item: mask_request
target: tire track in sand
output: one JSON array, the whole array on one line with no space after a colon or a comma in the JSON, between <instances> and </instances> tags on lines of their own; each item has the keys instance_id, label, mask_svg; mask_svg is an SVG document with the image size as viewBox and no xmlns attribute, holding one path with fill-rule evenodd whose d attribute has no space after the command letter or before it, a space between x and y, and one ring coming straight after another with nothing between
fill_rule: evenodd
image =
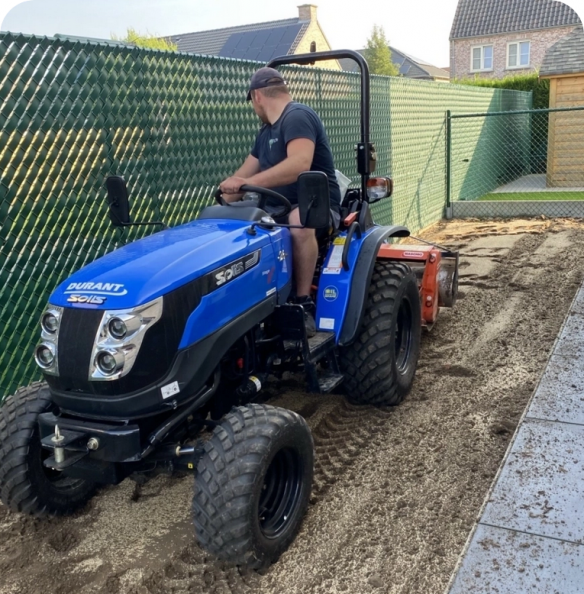
<instances>
[{"instance_id":1,"label":"tire track in sand","mask_svg":"<svg viewBox=\"0 0 584 594\"><path fill-rule=\"evenodd\" d=\"M336 396L331 410L324 415L312 430L315 447L315 468L311 502L307 516L319 516L319 502L323 500L339 480L350 481L354 479L354 464L385 426L392 410L383 410L368 406L360 407L349 404L342 396ZM181 552L178 559L171 561L161 570L155 571L141 581L140 586L130 589L130 594L162 594L170 590L176 594L189 593L197 594L202 593L217 594L221 593L244 594L255 592L264 580L263 576L257 573L227 566L210 558L194 542ZM302 527L298 538L310 538ZM299 402L306 400L306 394L298 394ZM310 406L311 415L317 411L314 407ZM271 573L274 564L266 573ZM110 590L109 594L118 594Z\"/></svg>"},{"instance_id":2,"label":"tire track in sand","mask_svg":"<svg viewBox=\"0 0 584 594\"><path fill-rule=\"evenodd\" d=\"M573 243L571 254L557 233L524 234L508 255L494 249L495 266L467 278L460 303L454 310L443 312L433 332L423 337L422 356L414 390L403 405L392 411L353 407L340 397L303 395L299 386L287 383L270 404L286 406L306 415L315 439L316 455L314 498L300 533L290 549L263 575L224 566L207 556L195 545L188 511L192 489L192 479L154 481L149 497L129 505L130 490L124 484L101 493L92 505L93 524L79 517L48 522L16 522L14 517L0 518L11 545L5 558L22 553L18 560L30 564L29 570L5 564L6 574L0 580L0 590L22 594L68 590L86 594L230 593L246 594L358 592L362 594L437 594L442 591L496 469L516 420L533 386L584 268L574 253L584 248L584 226L568 237ZM102 530L112 554L119 560L118 566L80 574L79 568L87 568L103 554L96 543L96 529ZM133 552L145 543L154 550L137 568ZM442 243L471 242L478 236L475 230L467 238L460 235ZM134 535L122 541L115 534L133 530ZM472 252L479 263L488 253ZM502 313L511 302L514 306L511 316ZM111 536L101 525L113 526Z\"/></svg>"}]
</instances>

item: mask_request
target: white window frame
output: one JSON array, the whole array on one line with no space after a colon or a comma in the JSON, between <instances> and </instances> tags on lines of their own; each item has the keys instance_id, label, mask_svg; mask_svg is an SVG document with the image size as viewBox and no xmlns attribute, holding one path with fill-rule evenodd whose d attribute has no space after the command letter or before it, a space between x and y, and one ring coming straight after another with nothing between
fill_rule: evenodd
<instances>
[{"instance_id":1,"label":"white window frame","mask_svg":"<svg viewBox=\"0 0 584 594\"><path fill-rule=\"evenodd\" d=\"M471 46L470 59L470 72L490 72L494 70L494 48L493 44L486 44L482 45ZM489 47L492 49L492 58L491 56L492 63L491 67L487 68L484 67L484 48ZM481 66L478 70L474 68L474 49L481 49L481 59L480 57Z\"/></svg>"},{"instance_id":2,"label":"white window frame","mask_svg":"<svg viewBox=\"0 0 584 594\"><path fill-rule=\"evenodd\" d=\"M525 69L531 67L531 40L527 39L513 41L507 43L506 69L510 70ZM519 62L521 57L520 50L520 45L523 43L529 43L529 56L528 64L524 65L520 64L513 66L510 65L510 45L517 45L517 58Z\"/></svg>"}]
</instances>

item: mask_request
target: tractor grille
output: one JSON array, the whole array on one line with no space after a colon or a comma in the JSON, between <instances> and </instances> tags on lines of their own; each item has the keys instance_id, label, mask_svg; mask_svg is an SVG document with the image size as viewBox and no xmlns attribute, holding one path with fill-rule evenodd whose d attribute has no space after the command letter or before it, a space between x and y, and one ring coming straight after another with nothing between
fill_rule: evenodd
<instances>
[{"instance_id":1,"label":"tractor grille","mask_svg":"<svg viewBox=\"0 0 584 594\"><path fill-rule=\"evenodd\" d=\"M68 378L76 384L87 383L90 357L94 341L98 330L99 324L103 316L103 310L64 308L59 333L58 352L59 372L60 376Z\"/></svg>"},{"instance_id":2,"label":"tractor grille","mask_svg":"<svg viewBox=\"0 0 584 594\"><path fill-rule=\"evenodd\" d=\"M88 381L88 375L93 344L104 310L72 309L64 309L59 336L58 354L59 362L59 377L45 376L49 386L58 391L68 391L107 397L130 393L143 389L160 380L168 371L177 352L187 319L200 302L202 296L203 278L195 280L164 296L163 313L161 319L147 330L137 358L129 374L121 379L112 381Z\"/></svg>"}]
</instances>

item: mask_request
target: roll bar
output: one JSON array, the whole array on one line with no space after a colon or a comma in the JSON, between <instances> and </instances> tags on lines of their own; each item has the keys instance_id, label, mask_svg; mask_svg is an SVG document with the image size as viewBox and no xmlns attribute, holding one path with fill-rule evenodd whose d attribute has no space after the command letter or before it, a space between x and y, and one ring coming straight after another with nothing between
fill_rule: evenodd
<instances>
[{"instance_id":1,"label":"roll bar","mask_svg":"<svg viewBox=\"0 0 584 594\"><path fill-rule=\"evenodd\" d=\"M375 150L370 140L370 77L368 65L364 57L354 50L331 50L331 51L275 57L267 65L274 68L280 65L290 64L309 65L319 61L348 58L353 60L358 64L361 75L361 99L360 103L361 111L360 117L361 129L361 138L356 147L357 155L357 168L362 177L362 197L366 201L367 193L367 180L375 168Z\"/></svg>"}]
</instances>

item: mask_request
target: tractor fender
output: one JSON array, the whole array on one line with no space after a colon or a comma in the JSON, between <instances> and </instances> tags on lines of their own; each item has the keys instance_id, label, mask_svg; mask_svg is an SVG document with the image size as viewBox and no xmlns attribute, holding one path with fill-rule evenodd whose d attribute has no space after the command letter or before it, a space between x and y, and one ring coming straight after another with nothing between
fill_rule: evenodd
<instances>
[{"instance_id":1,"label":"tractor fender","mask_svg":"<svg viewBox=\"0 0 584 594\"><path fill-rule=\"evenodd\" d=\"M410 234L408 228L401 226L376 227L365 237L361 243L359 251L353 270L347 307L338 341L339 346L348 346L354 341L361 326L365 311L367 295L379 249L385 240L392 237L408 237Z\"/></svg>"}]
</instances>

